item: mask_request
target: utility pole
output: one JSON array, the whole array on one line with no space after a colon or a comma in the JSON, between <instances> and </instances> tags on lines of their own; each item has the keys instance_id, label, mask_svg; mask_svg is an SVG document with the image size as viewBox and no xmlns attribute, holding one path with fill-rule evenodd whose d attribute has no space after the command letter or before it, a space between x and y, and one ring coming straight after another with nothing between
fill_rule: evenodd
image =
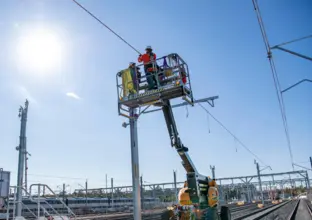
<instances>
[{"instance_id":1,"label":"utility pole","mask_svg":"<svg viewBox=\"0 0 312 220\"><path fill-rule=\"evenodd\" d=\"M258 177L259 185L261 196L262 205L264 205L264 198L262 188L261 178L260 175L260 171L258 161L257 163L255 159L254 163L256 164L257 172Z\"/></svg>"},{"instance_id":2,"label":"utility pole","mask_svg":"<svg viewBox=\"0 0 312 220\"><path fill-rule=\"evenodd\" d=\"M106 198L108 195L107 182L107 173L106 175L106 190L105 194L106 192Z\"/></svg>"},{"instance_id":3,"label":"utility pole","mask_svg":"<svg viewBox=\"0 0 312 220\"><path fill-rule=\"evenodd\" d=\"M19 115L18 115L21 119L20 135L20 139L19 146L15 149L19 151L18 167L17 182L17 205L16 203L17 216L21 216L22 214L22 204L23 178L24 172L25 166L24 168L25 162L25 155L27 151L26 148L26 127L27 119L28 107L29 103L28 100L26 100L24 109L22 106L19 109Z\"/></svg>"},{"instance_id":4,"label":"utility pole","mask_svg":"<svg viewBox=\"0 0 312 220\"><path fill-rule=\"evenodd\" d=\"M88 206L88 180L86 180L85 185L85 198L86 206Z\"/></svg>"},{"instance_id":5,"label":"utility pole","mask_svg":"<svg viewBox=\"0 0 312 220\"><path fill-rule=\"evenodd\" d=\"M215 166L210 166L210 168L212 171L212 179L215 179Z\"/></svg>"},{"instance_id":6,"label":"utility pole","mask_svg":"<svg viewBox=\"0 0 312 220\"><path fill-rule=\"evenodd\" d=\"M176 171L173 171L174 179L174 185L175 199L176 204L178 204L178 199L177 184L176 175Z\"/></svg>"},{"instance_id":7,"label":"utility pole","mask_svg":"<svg viewBox=\"0 0 312 220\"><path fill-rule=\"evenodd\" d=\"M65 183L63 183L63 190L62 197L64 203L65 200ZM64 204L63 203L63 208L65 208Z\"/></svg>"},{"instance_id":8,"label":"utility pole","mask_svg":"<svg viewBox=\"0 0 312 220\"><path fill-rule=\"evenodd\" d=\"M312 170L312 157L310 157L310 162L311 168Z\"/></svg>"},{"instance_id":9,"label":"utility pole","mask_svg":"<svg viewBox=\"0 0 312 220\"><path fill-rule=\"evenodd\" d=\"M140 179L141 191L140 189L141 193L141 204L142 210L144 210L144 206L143 199L144 201L143 190L143 176L141 175Z\"/></svg>"},{"instance_id":10,"label":"utility pole","mask_svg":"<svg viewBox=\"0 0 312 220\"><path fill-rule=\"evenodd\" d=\"M113 178L111 178L111 197L112 207L114 207L114 199L113 201L114 197L114 191L113 182Z\"/></svg>"},{"instance_id":11,"label":"utility pole","mask_svg":"<svg viewBox=\"0 0 312 220\"><path fill-rule=\"evenodd\" d=\"M62 196L63 194L62 198L63 196L63 202L65 199L65 183L63 183L63 191Z\"/></svg>"},{"instance_id":12,"label":"utility pole","mask_svg":"<svg viewBox=\"0 0 312 220\"><path fill-rule=\"evenodd\" d=\"M131 150L132 171L132 176L133 196L134 217L135 220L140 220L142 219L141 212L141 204L140 200L141 196L140 189L139 165L139 157L138 144L137 123L137 117L138 117L136 113L137 110L135 108L131 108L130 111L130 117L129 121L130 127Z\"/></svg>"}]
</instances>

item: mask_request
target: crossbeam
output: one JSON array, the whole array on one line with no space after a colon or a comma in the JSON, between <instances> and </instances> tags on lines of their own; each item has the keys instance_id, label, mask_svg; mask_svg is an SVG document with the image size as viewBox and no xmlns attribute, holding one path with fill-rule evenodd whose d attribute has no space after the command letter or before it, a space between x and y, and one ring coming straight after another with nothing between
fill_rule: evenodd
<instances>
[{"instance_id":1,"label":"crossbeam","mask_svg":"<svg viewBox=\"0 0 312 220\"><path fill-rule=\"evenodd\" d=\"M261 177L265 177L270 176L268 177L275 176L283 175L296 174L306 174L306 171L302 170L298 170L300 171L294 171L286 172L276 173L264 174L260 174ZM249 176L245 176L231 177L221 178L217 178L217 180L230 180L234 179L251 178L256 178L259 176L257 175L253 175Z\"/></svg>"},{"instance_id":2,"label":"crossbeam","mask_svg":"<svg viewBox=\"0 0 312 220\"><path fill-rule=\"evenodd\" d=\"M210 97L196 100L193 101L194 105L196 103L201 103L206 102L213 107L214 107L214 100L219 98L219 96L214 96ZM171 108L173 108L189 105L189 102L185 102L187 101L177 104L171 106ZM144 111L143 114L145 114L158 111L162 110L160 107L159 109L155 109L147 111Z\"/></svg>"},{"instance_id":3,"label":"crossbeam","mask_svg":"<svg viewBox=\"0 0 312 220\"><path fill-rule=\"evenodd\" d=\"M270 49L278 49L280 50L291 54L302 58L307 60L312 61L312 58L308 56L304 55L301 54L290 50L284 48L279 46L275 46Z\"/></svg>"}]
</instances>

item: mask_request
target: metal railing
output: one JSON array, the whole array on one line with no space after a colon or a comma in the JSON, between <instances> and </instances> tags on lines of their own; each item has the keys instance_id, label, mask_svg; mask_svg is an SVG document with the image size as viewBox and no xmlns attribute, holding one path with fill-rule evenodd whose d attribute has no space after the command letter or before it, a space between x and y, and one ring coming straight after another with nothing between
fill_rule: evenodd
<instances>
[{"instance_id":1,"label":"metal railing","mask_svg":"<svg viewBox=\"0 0 312 220\"><path fill-rule=\"evenodd\" d=\"M76 218L76 216L75 214L63 201L48 185L44 184L31 184L29 188L29 192L31 200L37 203L38 207L37 212L38 210L38 217L40 217L40 209L42 209L45 215L46 214L49 216L54 213L49 213L41 204L41 202L45 203L56 215L64 220L63 215L59 213L56 209L54 209L52 205L48 203L45 197L40 197L41 189L41 187L43 187L43 191L41 192L46 192L46 189L48 189L48 193L52 194L54 198L62 204L65 209L66 207L68 215L73 216L71 217ZM32 197L31 195L32 189L33 187L37 187L38 192L37 193L37 198Z\"/></svg>"}]
</instances>

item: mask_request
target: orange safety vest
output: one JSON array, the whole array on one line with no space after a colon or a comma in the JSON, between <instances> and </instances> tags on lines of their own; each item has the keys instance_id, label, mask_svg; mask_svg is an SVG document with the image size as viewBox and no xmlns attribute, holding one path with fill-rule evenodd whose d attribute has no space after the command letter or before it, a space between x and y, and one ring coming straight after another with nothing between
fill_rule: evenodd
<instances>
[{"instance_id":1,"label":"orange safety vest","mask_svg":"<svg viewBox=\"0 0 312 220\"><path fill-rule=\"evenodd\" d=\"M180 205L191 205L192 203L188 192L184 192L189 188L186 187L184 188L182 188L179 192L178 198L179 200Z\"/></svg>"},{"instance_id":2,"label":"orange safety vest","mask_svg":"<svg viewBox=\"0 0 312 220\"><path fill-rule=\"evenodd\" d=\"M218 205L218 196L219 198L218 189L215 187L211 187L213 186L209 187L208 192L208 204L210 207L214 207L214 206Z\"/></svg>"}]
</instances>

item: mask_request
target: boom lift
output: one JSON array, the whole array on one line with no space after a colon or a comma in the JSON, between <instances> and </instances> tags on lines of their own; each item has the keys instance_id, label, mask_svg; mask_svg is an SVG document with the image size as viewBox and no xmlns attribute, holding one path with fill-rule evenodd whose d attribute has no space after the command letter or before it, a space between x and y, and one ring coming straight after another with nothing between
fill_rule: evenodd
<instances>
[{"instance_id":1,"label":"boom lift","mask_svg":"<svg viewBox=\"0 0 312 220\"><path fill-rule=\"evenodd\" d=\"M116 77L118 94L118 108L119 114L128 118L134 117L138 117L143 113L154 112L152 111L162 110L166 123L172 147L174 147L182 160L182 164L186 171L190 198L193 204L199 204L200 209L206 209L208 206L208 185L211 180L209 177L199 174L188 153L188 148L181 142L175 121L170 100L181 97L187 104L194 105L194 101L191 86L188 66L178 54L170 54L157 60L152 63L155 70L154 74L154 78L159 88L147 91L146 76L137 72L137 68L132 69L128 68L118 73ZM139 107L140 110L138 115L131 115L131 109ZM153 110L148 110L152 105L155 109ZM212 97L212 103L214 99L219 97ZM141 75L140 79L137 75ZM142 65L137 66L142 68Z\"/></svg>"}]
</instances>

